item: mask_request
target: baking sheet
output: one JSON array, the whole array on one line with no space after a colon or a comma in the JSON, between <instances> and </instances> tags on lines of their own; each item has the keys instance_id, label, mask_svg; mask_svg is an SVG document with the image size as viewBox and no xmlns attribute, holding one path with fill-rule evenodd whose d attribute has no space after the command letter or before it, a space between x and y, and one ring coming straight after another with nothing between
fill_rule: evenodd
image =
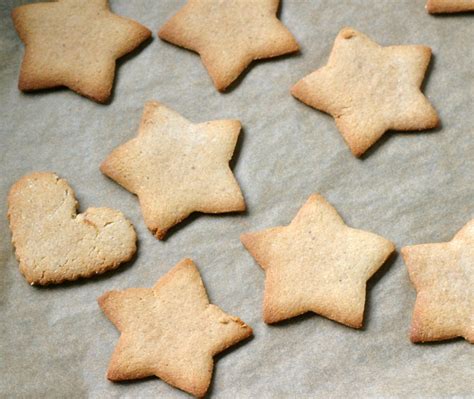
<instances>
[{"instance_id":1,"label":"baking sheet","mask_svg":"<svg viewBox=\"0 0 474 399\"><path fill-rule=\"evenodd\" d=\"M91 398L140 397L188 397L156 378L127 383L110 383L104 375L119 334L98 308L96 298L107 290L150 286L183 257L191 257L198 265L212 302L253 326L255 338L217 358L210 396L219 398L358 397L473 397L474 348L462 339L438 344L412 345L407 337L415 295L400 255L394 257L369 281L364 329L357 331L312 314L273 326L264 325L261 316L264 274L238 241L240 233L288 223L313 191L321 193L334 205L350 226L373 231L395 242L398 248L408 244L449 240L474 214L474 41L474 14L431 17L424 10L425 0L283 0L280 16L302 45L300 54L254 64L227 94L217 93L197 55L156 39L156 30L185 3L177 0L111 1L112 11L137 20L154 31L154 39L119 65L113 100L109 105L99 105L64 89L25 95L17 90L17 78L23 47L13 28L9 14L12 8L26 1L2 1L0 33L0 215L0 397L87 397ZM198 215L181 224L161 243L146 230L136 198L99 173L99 164L114 147L135 136L145 100L159 100L194 122L225 118L238 118L244 127L232 166L247 201L248 213L216 216ZM299 79L326 62L337 32L344 26L353 26L382 44L423 44L431 46L435 54L423 90L441 115L442 127L429 132L388 134L361 160L353 158L329 116L311 109L290 96L289 88ZM140 240L136 260L100 278L48 288L30 287L20 274L12 249L6 215L6 198L10 185L30 170L53 171L69 181L76 192L82 211L91 205L117 208L134 222Z\"/></svg>"}]
</instances>

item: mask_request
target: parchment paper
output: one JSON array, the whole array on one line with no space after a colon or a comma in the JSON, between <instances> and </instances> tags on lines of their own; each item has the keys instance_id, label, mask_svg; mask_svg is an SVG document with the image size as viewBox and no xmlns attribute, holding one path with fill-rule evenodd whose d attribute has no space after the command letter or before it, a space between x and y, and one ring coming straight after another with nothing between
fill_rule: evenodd
<instances>
[{"instance_id":1,"label":"parchment paper","mask_svg":"<svg viewBox=\"0 0 474 399\"><path fill-rule=\"evenodd\" d=\"M99 309L95 299L107 290L150 286L183 257L191 257L198 265L212 302L249 323L256 337L217 358L210 396L224 398L357 397L473 397L474 388L474 348L464 340L422 345L411 345L408 334L415 295L400 255L394 257L369 281L364 329L357 331L312 314L272 326L265 325L260 317L265 275L239 242L239 233L288 224L311 193L320 192L335 206L349 226L372 231L394 241L398 248L408 244L447 241L474 215L474 67L474 15L430 16L424 10L425 0L283 0L280 16L302 45L300 54L254 64L227 94L217 93L197 55L158 40L156 30L185 3L181 0L111 1L112 11L137 20L154 31L154 39L119 65L113 99L109 105L99 105L68 90L53 90L24 95L16 89L23 47L15 32L9 15L12 8L26 2L7 0L1 4L0 51L1 131L0 158L0 397L178 398L188 396L156 378L127 383L110 383L105 377L108 361L120 334ZM99 164L113 148L135 136L145 100L158 99L194 122L225 118L238 118L244 127L232 165L249 207L245 214L193 217L175 229L163 243L155 239L145 227L136 198L100 173ZM441 115L442 127L431 132L387 134L362 160L353 158L330 117L293 99L288 91L293 83L326 62L335 37L343 26L353 26L382 44L424 44L433 47L434 57L423 90ZM6 196L11 185L23 175L34 170L55 172L67 179L77 193L81 211L92 205L119 208L134 222L139 238L139 253L134 261L103 277L49 288L30 287L20 274L11 244L6 214Z\"/></svg>"}]
</instances>

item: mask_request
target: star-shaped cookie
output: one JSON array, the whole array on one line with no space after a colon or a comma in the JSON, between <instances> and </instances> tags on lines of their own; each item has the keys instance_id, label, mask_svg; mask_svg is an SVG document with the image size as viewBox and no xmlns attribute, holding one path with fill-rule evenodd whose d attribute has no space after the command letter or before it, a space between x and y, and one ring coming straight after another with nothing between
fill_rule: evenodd
<instances>
[{"instance_id":1,"label":"star-shaped cookie","mask_svg":"<svg viewBox=\"0 0 474 399\"><path fill-rule=\"evenodd\" d=\"M288 226L271 228L260 232L242 234L241 239L242 243L266 273L263 315L265 323L275 323L311 311L348 326L358 328L362 327L366 292L366 282L380 267L394 250L394 245L389 241L375 234L347 227L337 212L322 196L313 194Z\"/></svg>"},{"instance_id":2,"label":"star-shaped cookie","mask_svg":"<svg viewBox=\"0 0 474 399\"><path fill-rule=\"evenodd\" d=\"M462 336L471 343L474 343L474 219L468 223L448 242L416 245L404 247L401 251L409 273L410 278L417 292L411 328L411 342L439 341Z\"/></svg>"},{"instance_id":3,"label":"star-shaped cookie","mask_svg":"<svg viewBox=\"0 0 474 399\"><path fill-rule=\"evenodd\" d=\"M18 33L25 46L25 52L20 72L19 89L25 91L65 86L82 95L99 102L106 102L111 94L114 78L116 60L134 49L141 43L151 36L151 31L134 21L113 14L109 9L107 0L60 0L56 2L30 4L15 8L12 13L13 22Z\"/></svg>"},{"instance_id":4,"label":"star-shaped cookie","mask_svg":"<svg viewBox=\"0 0 474 399\"><path fill-rule=\"evenodd\" d=\"M204 396L210 384L213 368L213 356L252 335L252 329L238 318L226 314L218 307L210 303L198 270L190 259L184 259L157 282L153 288L133 288L122 291L110 291L101 296L98 300L100 307L121 333L120 338L110 361L107 376L111 381L118 381L143 378L154 375L174 386L198 397Z\"/></svg>"},{"instance_id":5,"label":"star-shaped cookie","mask_svg":"<svg viewBox=\"0 0 474 399\"><path fill-rule=\"evenodd\" d=\"M101 171L131 192L138 196L146 225L158 239L163 239L168 229L180 222L193 212L218 213L245 210L245 204L242 194L229 166L241 127L240 122L236 120L219 120L196 124L192 124L177 113L157 102L151 101L146 103L139 131L138 136L114 150L101 165Z\"/></svg>"},{"instance_id":6,"label":"star-shaped cookie","mask_svg":"<svg viewBox=\"0 0 474 399\"><path fill-rule=\"evenodd\" d=\"M220 91L224 91L243 71L253 60L273 57L297 51L298 45L295 39L285 26L279 21L276 15L279 5L279 0L188 0L185 6L162 27L158 34L160 38L174 44L194 51L200 54L202 61L213 81L216 88Z\"/></svg>"},{"instance_id":7,"label":"star-shaped cookie","mask_svg":"<svg viewBox=\"0 0 474 399\"><path fill-rule=\"evenodd\" d=\"M344 28L338 35L327 64L299 81L291 88L291 93L305 104L325 112L334 117L336 125L355 156L360 156L369 148L388 130L422 130L436 127L439 123L437 113L420 90L423 79L431 57L431 48L419 45L411 45L382 47L363 34L351 28Z\"/></svg>"},{"instance_id":8,"label":"star-shaped cookie","mask_svg":"<svg viewBox=\"0 0 474 399\"><path fill-rule=\"evenodd\" d=\"M427 11L431 14L442 13L454 13L461 12L474 11L474 0L428 0L426 7Z\"/></svg>"}]
</instances>

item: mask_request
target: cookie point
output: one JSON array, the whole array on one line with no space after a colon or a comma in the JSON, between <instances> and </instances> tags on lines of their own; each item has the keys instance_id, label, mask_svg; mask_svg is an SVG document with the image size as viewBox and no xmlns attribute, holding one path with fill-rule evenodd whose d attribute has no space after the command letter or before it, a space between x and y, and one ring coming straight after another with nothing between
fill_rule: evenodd
<instances>
[{"instance_id":1,"label":"cookie point","mask_svg":"<svg viewBox=\"0 0 474 399\"><path fill-rule=\"evenodd\" d=\"M296 97L297 89L298 82L294 84L290 89L290 93L291 95Z\"/></svg>"},{"instance_id":2,"label":"cookie point","mask_svg":"<svg viewBox=\"0 0 474 399\"><path fill-rule=\"evenodd\" d=\"M161 106L161 103L159 101L155 100L148 100L147 102L146 100L145 106L157 107Z\"/></svg>"},{"instance_id":3,"label":"cookie point","mask_svg":"<svg viewBox=\"0 0 474 399\"><path fill-rule=\"evenodd\" d=\"M314 201L325 200L323 196L321 194L317 193L314 193L310 195L309 200Z\"/></svg>"},{"instance_id":4,"label":"cookie point","mask_svg":"<svg viewBox=\"0 0 474 399\"><path fill-rule=\"evenodd\" d=\"M353 30L349 28L344 28L341 32L341 34L342 38L347 39L347 40L352 38L356 36L356 32Z\"/></svg>"},{"instance_id":5,"label":"cookie point","mask_svg":"<svg viewBox=\"0 0 474 399\"><path fill-rule=\"evenodd\" d=\"M400 249L400 252L405 262L406 262L408 257L410 253L410 246L405 246Z\"/></svg>"},{"instance_id":6,"label":"cookie point","mask_svg":"<svg viewBox=\"0 0 474 399\"><path fill-rule=\"evenodd\" d=\"M82 93L78 91L79 93L88 98L101 104L105 104L110 100L111 96L111 90L105 90L98 93L88 94Z\"/></svg>"},{"instance_id":7,"label":"cookie point","mask_svg":"<svg viewBox=\"0 0 474 399\"><path fill-rule=\"evenodd\" d=\"M106 374L106 378L111 381L120 381L120 378L119 378L114 370L109 369Z\"/></svg>"},{"instance_id":8,"label":"cookie point","mask_svg":"<svg viewBox=\"0 0 474 399\"><path fill-rule=\"evenodd\" d=\"M107 299L110 294L109 290L97 298L97 302L99 306L99 307L103 308L104 305Z\"/></svg>"},{"instance_id":9,"label":"cookie point","mask_svg":"<svg viewBox=\"0 0 474 399\"><path fill-rule=\"evenodd\" d=\"M251 327L245 323L244 323L240 326L244 331L245 329L245 337L244 339L248 338L254 335L254 333L252 327Z\"/></svg>"},{"instance_id":10,"label":"cookie point","mask_svg":"<svg viewBox=\"0 0 474 399\"><path fill-rule=\"evenodd\" d=\"M266 325L274 324L285 319L285 317L281 318L280 316L280 318L272 311L265 307L265 305L264 304L263 315L263 320Z\"/></svg>"},{"instance_id":11,"label":"cookie point","mask_svg":"<svg viewBox=\"0 0 474 399\"><path fill-rule=\"evenodd\" d=\"M361 317L361 319L356 321L352 324L349 326L355 329L359 329L363 328L363 320Z\"/></svg>"},{"instance_id":12,"label":"cookie point","mask_svg":"<svg viewBox=\"0 0 474 399\"><path fill-rule=\"evenodd\" d=\"M293 96L299 98L299 94L301 87L303 83L304 78L298 81L291 87L290 92Z\"/></svg>"},{"instance_id":13,"label":"cookie point","mask_svg":"<svg viewBox=\"0 0 474 399\"><path fill-rule=\"evenodd\" d=\"M155 237L160 240L163 240L165 237L167 230L161 230L158 228L154 228L156 229L150 229L150 230Z\"/></svg>"},{"instance_id":14,"label":"cookie point","mask_svg":"<svg viewBox=\"0 0 474 399\"><path fill-rule=\"evenodd\" d=\"M240 240L243 245L246 246L248 245L251 239L252 233L242 233L240 236Z\"/></svg>"},{"instance_id":15,"label":"cookie point","mask_svg":"<svg viewBox=\"0 0 474 399\"><path fill-rule=\"evenodd\" d=\"M368 148L364 149L360 147L354 147L350 145L349 145L351 153L356 157L359 158L363 155Z\"/></svg>"},{"instance_id":16,"label":"cookie point","mask_svg":"<svg viewBox=\"0 0 474 399\"><path fill-rule=\"evenodd\" d=\"M410 341L415 344L419 343L423 343L424 341L419 337L417 333L412 331L410 334Z\"/></svg>"},{"instance_id":17,"label":"cookie point","mask_svg":"<svg viewBox=\"0 0 474 399\"><path fill-rule=\"evenodd\" d=\"M190 258L183 258L179 263L184 266L189 267L195 267L195 265L194 261Z\"/></svg>"}]
</instances>

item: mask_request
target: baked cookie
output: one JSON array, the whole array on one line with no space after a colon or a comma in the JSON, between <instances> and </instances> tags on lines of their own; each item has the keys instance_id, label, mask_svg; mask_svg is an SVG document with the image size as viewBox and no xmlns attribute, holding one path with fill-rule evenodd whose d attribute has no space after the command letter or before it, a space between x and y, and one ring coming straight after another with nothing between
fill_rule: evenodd
<instances>
[{"instance_id":1,"label":"baked cookie","mask_svg":"<svg viewBox=\"0 0 474 399\"><path fill-rule=\"evenodd\" d=\"M431 14L442 13L454 13L461 12L474 11L474 0L428 0L426 7L427 11Z\"/></svg>"},{"instance_id":2,"label":"baked cookie","mask_svg":"<svg viewBox=\"0 0 474 399\"><path fill-rule=\"evenodd\" d=\"M404 247L401 251L409 273L410 278L417 292L411 328L411 342L421 342L445 340L461 336L470 342L474 344L474 218L462 228L450 242L417 245Z\"/></svg>"},{"instance_id":3,"label":"baked cookie","mask_svg":"<svg viewBox=\"0 0 474 399\"><path fill-rule=\"evenodd\" d=\"M413 45L382 47L363 34L351 28L343 28L337 37L327 65L306 76L295 84L291 90L292 94L307 105L327 113L334 117L336 125L355 156L360 156L369 148L388 130L422 130L436 127L439 122L437 114L420 89L431 55L431 49L425 46Z\"/></svg>"},{"instance_id":4,"label":"baked cookie","mask_svg":"<svg viewBox=\"0 0 474 399\"><path fill-rule=\"evenodd\" d=\"M13 22L18 33L25 46L25 51L19 78L19 90L26 91L63 86L100 103L106 102L111 95L117 59L130 52L151 36L151 31L134 21L113 14L109 9L107 0L60 0L55 2L29 4L15 8L12 13Z\"/></svg>"},{"instance_id":5,"label":"baked cookie","mask_svg":"<svg viewBox=\"0 0 474 399\"><path fill-rule=\"evenodd\" d=\"M279 20L276 15L279 5L279 0L188 0L185 6L160 29L158 36L162 39L179 46L199 53L202 61L218 90L223 91L234 81L253 60L273 57L297 51L299 47L293 36Z\"/></svg>"},{"instance_id":6,"label":"baked cookie","mask_svg":"<svg viewBox=\"0 0 474 399\"><path fill-rule=\"evenodd\" d=\"M146 103L144 112L137 137L115 149L101 165L101 171L128 190L138 196L145 222L150 231L159 239L163 239L168 229L180 222L193 212L218 213L246 210L242 194L229 166L241 127L240 122L236 120L221 120L192 124L177 113L157 102L151 101Z\"/></svg>"},{"instance_id":7,"label":"baked cookie","mask_svg":"<svg viewBox=\"0 0 474 399\"><path fill-rule=\"evenodd\" d=\"M41 285L56 284L84 277L90 277L116 268L122 263L130 260L136 251L136 235L132 224L118 211L107 208L90 208L81 214L77 214L77 202L73 191L66 181L51 173L32 173L20 179L12 186L8 198L8 215L12 236L21 273L31 285L37 284Z\"/></svg>"},{"instance_id":8,"label":"baked cookie","mask_svg":"<svg viewBox=\"0 0 474 399\"><path fill-rule=\"evenodd\" d=\"M275 323L311 311L338 322L354 328L362 327L366 293L366 282L382 265L394 250L394 245L389 241L375 234L346 226L337 212L322 196L313 194L288 226L272 228L254 233L241 234L242 243L266 273L263 315L265 323Z\"/></svg>"},{"instance_id":9,"label":"baked cookie","mask_svg":"<svg viewBox=\"0 0 474 399\"><path fill-rule=\"evenodd\" d=\"M238 318L226 314L218 307L210 303L198 270L194 263L189 259L183 259L155 284L153 288L133 288L122 291L108 291L98 299L100 307L121 333L120 338L110 361L107 376L111 381L119 381L143 378L155 375L169 384L198 397L204 396L208 389L213 371L213 356L252 335L252 329Z\"/></svg>"}]
</instances>

